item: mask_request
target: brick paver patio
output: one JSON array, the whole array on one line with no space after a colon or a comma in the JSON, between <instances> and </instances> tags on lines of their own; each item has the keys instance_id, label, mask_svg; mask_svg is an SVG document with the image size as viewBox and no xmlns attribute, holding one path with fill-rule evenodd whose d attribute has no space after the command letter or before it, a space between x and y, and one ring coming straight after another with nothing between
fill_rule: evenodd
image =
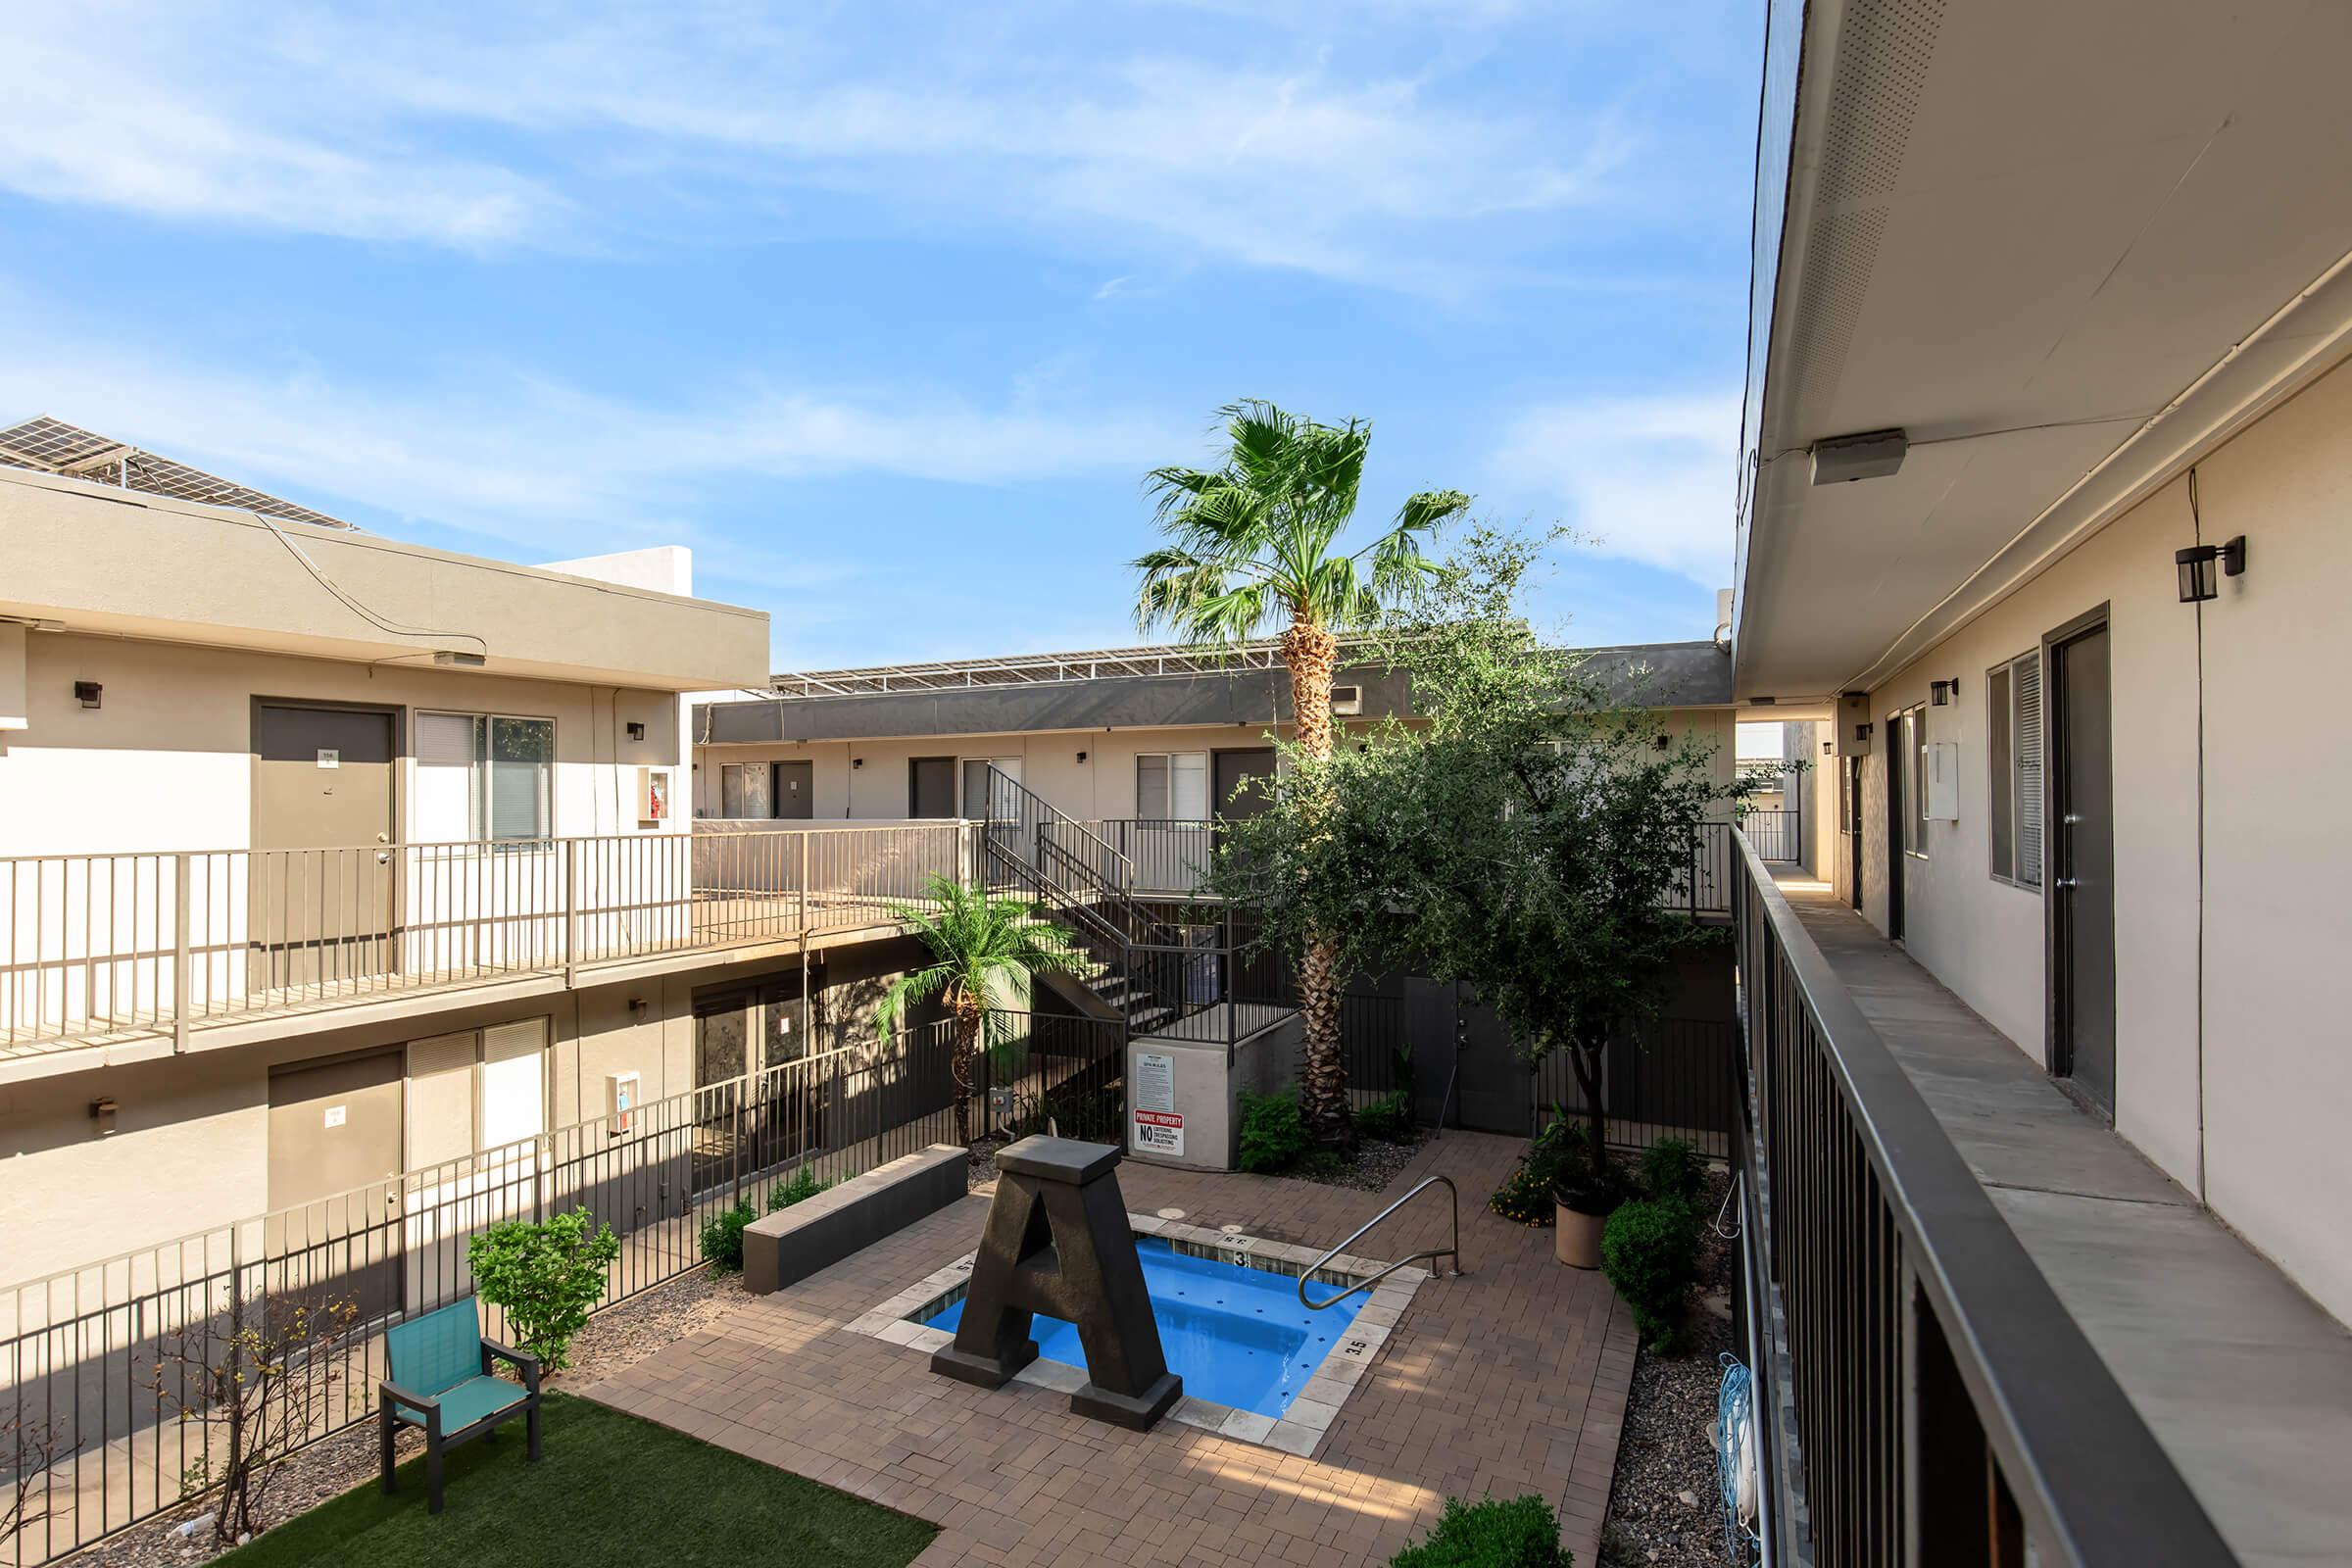
<instances>
[{"instance_id":1,"label":"brick paver patio","mask_svg":"<svg viewBox=\"0 0 2352 1568\"><path fill-rule=\"evenodd\" d=\"M1483 1202L1524 1146L1519 1140L1450 1132L1425 1146L1390 1195L1436 1171L1461 1187L1464 1277L1426 1283L1314 1453L1303 1458L1170 1422L1135 1435L1070 1415L1064 1395L1019 1383L989 1393L930 1373L925 1354L849 1329L861 1312L975 1247L987 1201L977 1195L786 1291L740 1304L717 1324L583 1392L608 1402L943 1526L921 1564L1017 1565L1278 1563L1333 1568L1382 1562L1433 1520L1445 1498L1540 1493L1554 1502L1579 1564L1593 1564L1635 1356L1636 1331L1602 1278L1556 1264L1549 1232L1524 1230L1489 1215ZM1241 1224L1251 1236L1329 1247L1376 1212L1390 1198L1280 1179L1173 1171L1127 1162L1119 1173L1128 1208L1143 1213L1180 1207L1195 1225ZM1391 1258L1443 1241L1446 1210L1439 1188L1350 1250L1363 1257Z\"/></svg>"}]
</instances>

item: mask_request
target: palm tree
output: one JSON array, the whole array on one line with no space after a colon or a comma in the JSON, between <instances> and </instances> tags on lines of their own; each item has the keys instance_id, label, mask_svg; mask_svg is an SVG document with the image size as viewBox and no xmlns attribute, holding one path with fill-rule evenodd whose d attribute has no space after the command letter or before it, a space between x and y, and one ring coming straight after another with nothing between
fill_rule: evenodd
<instances>
[{"instance_id":1,"label":"palm tree","mask_svg":"<svg viewBox=\"0 0 2352 1568\"><path fill-rule=\"evenodd\" d=\"M945 876L933 876L925 890L926 903L890 905L888 911L929 950L935 961L899 978L889 988L876 1011L876 1031L885 1042L898 1030L909 1005L945 997L954 1024L952 1067L958 1142L968 1145L973 1061L981 1047L1001 1041L1004 1015L990 1005L1043 973L1083 973L1084 958L1063 929L1040 919L1035 906L1015 900L992 898L985 886L969 886Z\"/></svg>"},{"instance_id":2,"label":"palm tree","mask_svg":"<svg viewBox=\"0 0 2352 1568\"><path fill-rule=\"evenodd\" d=\"M1357 506L1370 433L1368 420L1331 427L1253 399L1220 410L1230 446L1222 466L1212 471L1167 466L1147 476L1158 525L1170 542L1139 558L1138 628L1169 627L1192 643L1236 646L1280 628L1280 650L1291 679L1296 747L1308 759L1327 760L1333 748L1331 690L1342 633L1370 625L1383 609L1435 574L1421 548L1424 535L1467 511L1472 499L1459 491L1423 492L1406 498L1391 527L1351 554L1335 553ZM1304 1042L1301 1107L1311 1132L1325 1146L1347 1141L1349 1119L1340 1026L1340 974L1335 948L1310 936L1298 958Z\"/></svg>"}]
</instances>

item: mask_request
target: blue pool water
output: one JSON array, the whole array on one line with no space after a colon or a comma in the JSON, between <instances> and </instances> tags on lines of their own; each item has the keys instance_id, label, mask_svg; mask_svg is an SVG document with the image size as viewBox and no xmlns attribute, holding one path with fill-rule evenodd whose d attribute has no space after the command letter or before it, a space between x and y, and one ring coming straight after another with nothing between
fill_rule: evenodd
<instances>
[{"instance_id":1,"label":"blue pool water","mask_svg":"<svg viewBox=\"0 0 2352 1568\"><path fill-rule=\"evenodd\" d=\"M1299 1303L1295 1277L1176 1252L1165 1240L1139 1237L1138 1250L1168 1367L1182 1378L1188 1396L1279 1418L1336 1343L1344 1339L1365 1298L1359 1295L1317 1312ZM1084 1369L1086 1359L1074 1325L1040 1313L1031 1330L1042 1358ZM930 1326L954 1332L960 1322L961 1299L922 1319ZM1319 1299L1335 1287L1310 1286Z\"/></svg>"}]
</instances>

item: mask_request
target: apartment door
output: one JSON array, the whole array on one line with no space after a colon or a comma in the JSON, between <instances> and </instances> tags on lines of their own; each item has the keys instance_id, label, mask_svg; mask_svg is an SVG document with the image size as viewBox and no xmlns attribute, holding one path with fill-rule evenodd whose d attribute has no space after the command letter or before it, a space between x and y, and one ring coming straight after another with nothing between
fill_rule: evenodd
<instances>
[{"instance_id":1,"label":"apartment door","mask_svg":"<svg viewBox=\"0 0 2352 1568\"><path fill-rule=\"evenodd\" d=\"M1890 715L1885 725L1887 918L1887 937L1899 941L1904 936L1904 875L1906 860L1906 831L1910 816L1906 784L1909 714Z\"/></svg>"},{"instance_id":2,"label":"apartment door","mask_svg":"<svg viewBox=\"0 0 2352 1568\"><path fill-rule=\"evenodd\" d=\"M2048 648L2051 692L2049 787L2051 792L2050 963L2051 1071L2069 1078L2085 1098L2112 1115L2116 1084L2113 808L2109 633L2104 621L2052 642Z\"/></svg>"},{"instance_id":3,"label":"apartment door","mask_svg":"<svg viewBox=\"0 0 2352 1568\"><path fill-rule=\"evenodd\" d=\"M265 1225L269 1284L318 1306L351 1303L364 1321L390 1310L401 1300L402 1214L402 1053L396 1049L276 1069L270 1074L267 1147L269 1218Z\"/></svg>"},{"instance_id":4,"label":"apartment door","mask_svg":"<svg viewBox=\"0 0 2352 1568\"><path fill-rule=\"evenodd\" d=\"M813 764L809 760L775 762L773 781L773 804L775 817L785 819L812 819Z\"/></svg>"},{"instance_id":5,"label":"apartment door","mask_svg":"<svg viewBox=\"0 0 2352 1568\"><path fill-rule=\"evenodd\" d=\"M911 758L908 766L908 818L953 818L956 813L956 759L950 757Z\"/></svg>"},{"instance_id":6,"label":"apartment door","mask_svg":"<svg viewBox=\"0 0 2352 1568\"><path fill-rule=\"evenodd\" d=\"M1213 788L1212 810L1232 820L1257 815L1269 804L1271 783L1276 771L1276 758L1273 748L1254 748L1215 752L1213 759Z\"/></svg>"},{"instance_id":7,"label":"apartment door","mask_svg":"<svg viewBox=\"0 0 2352 1568\"><path fill-rule=\"evenodd\" d=\"M1863 818L1863 760L1857 756L1846 759L1845 827L1847 836L1849 857L1849 904L1858 912L1862 906L1862 883L1864 855Z\"/></svg>"},{"instance_id":8,"label":"apartment door","mask_svg":"<svg viewBox=\"0 0 2352 1568\"><path fill-rule=\"evenodd\" d=\"M396 710L256 701L252 718L253 770L249 907L250 983L255 990L333 986L397 968L393 929L399 868L393 851Z\"/></svg>"}]
</instances>

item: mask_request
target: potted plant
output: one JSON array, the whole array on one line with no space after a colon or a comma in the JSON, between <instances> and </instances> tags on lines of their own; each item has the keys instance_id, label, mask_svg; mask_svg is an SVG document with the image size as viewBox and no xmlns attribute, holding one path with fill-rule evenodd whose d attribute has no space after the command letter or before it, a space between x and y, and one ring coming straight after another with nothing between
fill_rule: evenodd
<instances>
[{"instance_id":1,"label":"potted plant","mask_svg":"<svg viewBox=\"0 0 2352 1568\"><path fill-rule=\"evenodd\" d=\"M1555 1210L1555 1257L1563 1264L1586 1270L1599 1269L1602 1261L1602 1238L1608 1217L1624 1197L1609 1167L1595 1165L1580 1151L1561 1160L1553 1176L1551 1190Z\"/></svg>"}]
</instances>

